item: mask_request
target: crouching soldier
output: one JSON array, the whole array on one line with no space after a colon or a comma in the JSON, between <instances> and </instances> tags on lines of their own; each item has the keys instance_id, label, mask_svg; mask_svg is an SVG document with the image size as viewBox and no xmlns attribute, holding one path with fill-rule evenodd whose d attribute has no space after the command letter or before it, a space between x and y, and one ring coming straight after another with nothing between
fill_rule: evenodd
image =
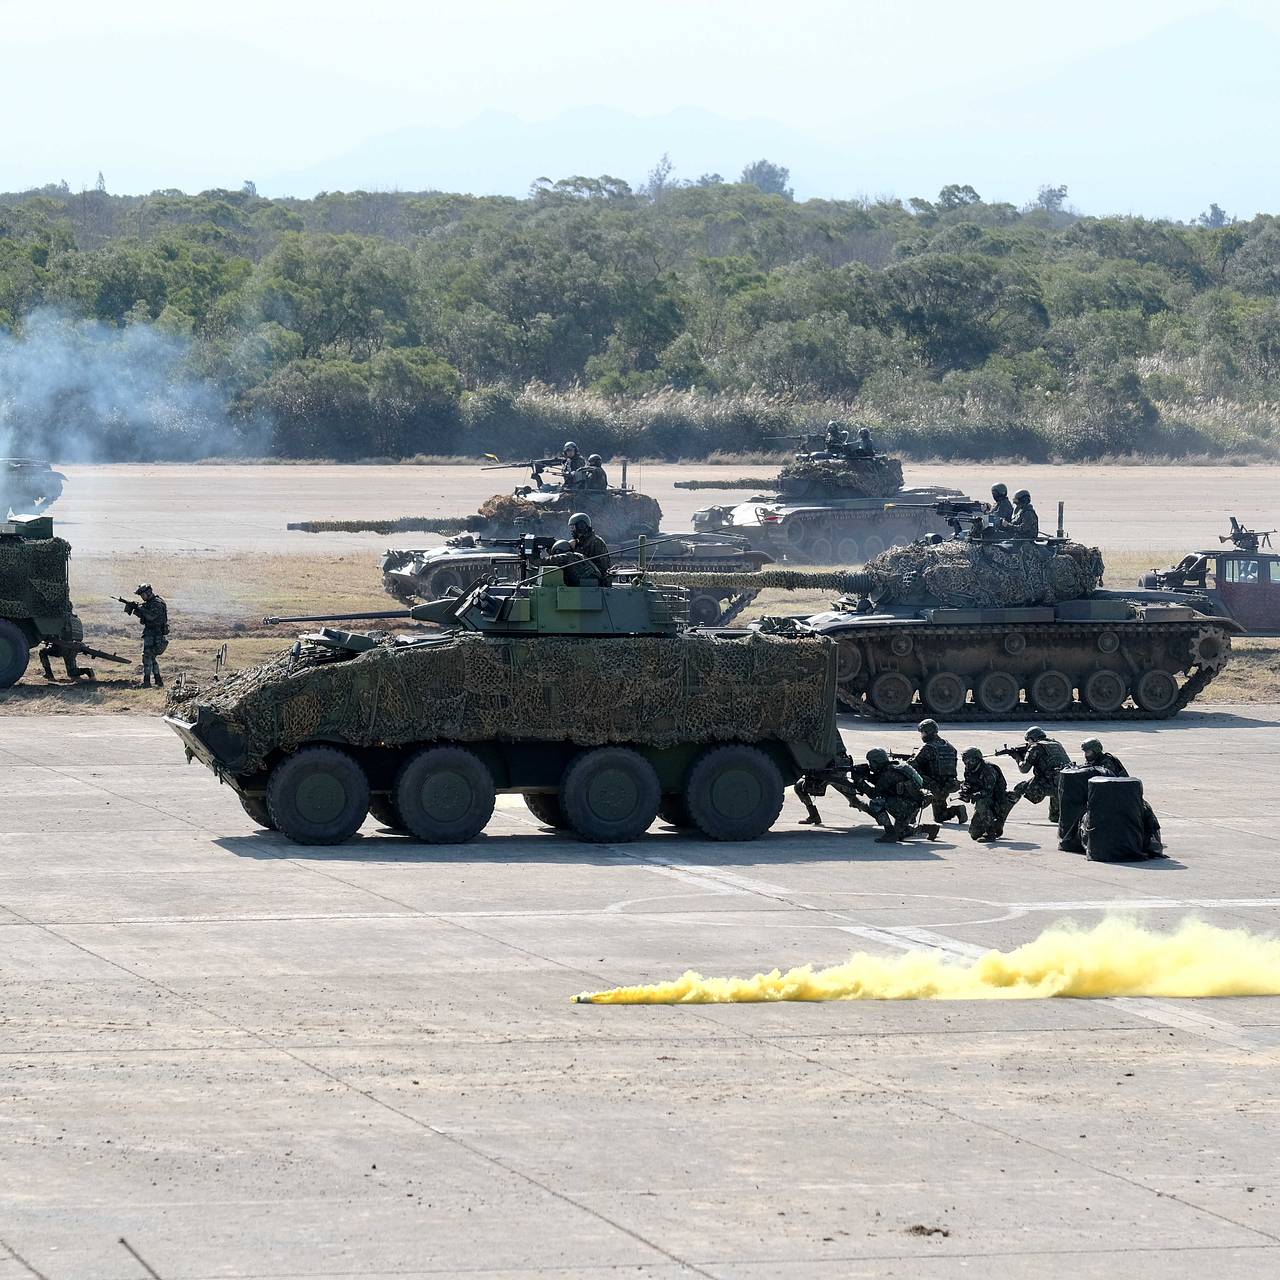
<instances>
[{"instance_id":1,"label":"crouching soldier","mask_svg":"<svg viewBox=\"0 0 1280 1280\"><path fill-rule=\"evenodd\" d=\"M940 824L953 818L962 824L968 822L968 815L963 805L950 805L950 797L960 786L957 776L957 753L953 745L940 736L937 723L932 719L924 719L917 726L923 742L909 762L922 778L924 789L931 800L933 821Z\"/></svg>"},{"instance_id":2,"label":"crouching soldier","mask_svg":"<svg viewBox=\"0 0 1280 1280\"><path fill-rule=\"evenodd\" d=\"M1057 824L1059 813L1058 777L1063 768L1072 767L1073 763L1064 747L1038 726L1034 726L1025 732L1026 747L1015 755L1020 772L1032 774L1030 778L1018 784L1008 798L1006 813L1022 798L1036 804L1048 798L1050 822Z\"/></svg>"},{"instance_id":3,"label":"crouching soldier","mask_svg":"<svg viewBox=\"0 0 1280 1280\"><path fill-rule=\"evenodd\" d=\"M970 747L963 752L964 776L960 791L960 798L973 804L973 815L969 823L969 835L976 842L990 842L1003 836L1004 818L1007 808L1007 785L1003 772L996 764L985 761L982 753L977 747Z\"/></svg>"},{"instance_id":4,"label":"crouching soldier","mask_svg":"<svg viewBox=\"0 0 1280 1280\"><path fill-rule=\"evenodd\" d=\"M886 750L875 748L866 753L867 771L865 787L869 794L868 810L883 829L882 834L876 838L878 843L897 843L915 834L922 834L929 840L937 839L939 829L937 825L915 826L920 811L927 801L921 776L911 765L903 761L893 761Z\"/></svg>"},{"instance_id":5,"label":"crouching soldier","mask_svg":"<svg viewBox=\"0 0 1280 1280\"><path fill-rule=\"evenodd\" d=\"M1128 771L1117 757L1105 751L1101 742L1094 737L1081 742L1081 748L1087 765L1103 770L1109 777L1130 777ZM1145 852L1152 855L1161 855L1164 850L1159 821L1144 796L1142 807Z\"/></svg>"}]
</instances>

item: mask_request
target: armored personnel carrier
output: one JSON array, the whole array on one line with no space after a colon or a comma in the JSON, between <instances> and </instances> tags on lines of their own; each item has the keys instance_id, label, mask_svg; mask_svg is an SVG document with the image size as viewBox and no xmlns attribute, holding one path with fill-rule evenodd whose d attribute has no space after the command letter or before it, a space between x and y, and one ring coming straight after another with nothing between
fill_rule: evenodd
<instances>
[{"instance_id":1,"label":"armored personnel carrier","mask_svg":"<svg viewBox=\"0 0 1280 1280\"><path fill-rule=\"evenodd\" d=\"M791 563L857 565L871 559L890 546L903 544L945 527L949 504L961 511L982 509L982 505L953 490L935 487L904 488L901 461L881 454L863 456L853 452L802 451L772 480L676 481L676 488L751 489L755 495L736 505L707 507L693 514L694 529L704 532L729 533L745 536L752 547Z\"/></svg>"},{"instance_id":2,"label":"armored personnel carrier","mask_svg":"<svg viewBox=\"0 0 1280 1280\"><path fill-rule=\"evenodd\" d=\"M75 660L82 655L123 664L129 660L85 645L83 624L74 612L69 589L70 544L54 535L53 520L45 515L13 519L0 523L0 689L10 688L25 675L33 648L42 645L39 656L46 678L53 679L50 659L58 656L64 663L69 679L93 676L92 670L80 667Z\"/></svg>"},{"instance_id":3,"label":"armored personnel carrier","mask_svg":"<svg viewBox=\"0 0 1280 1280\"><path fill-rule=\"evenodd\" d=\"M64 474L54 470L49 462L31 459L11 458L0 460L0 518L10 513L17 515L34 515L49 506L61 495L66 478Z\"/></svg>"},{"instance_id":4,"label":"armored personnel carrier","mask_svg":"<svg viewBox=\"0 0 1280 1280\"><path fill-rule=\"evenodd\" d=\"M463 517L412 517L350 521L325 520L288 523L288 529L306 532L374 532L379 533L428 532L451 534L470 532L494 539L507 539L527 534L560 536L571 514L582 510L591 517L594 529L610 543L628 542L658 532L662 514L658 502L627 485L625 461L619 486L595 490L565 485L563 478L543 479L550 467L561 459L535 459L528 463L500 464L482 470L519 466L530 468L532 483L516 487L512 494L498 494L486 500L474 515Z\"/></svg>"},{"instance_id":5,"label":"armored personnel carrier","mask_svg":"<svg viewBox=\"0 0 1280 1280\"><path fill-rule=\"evenodd\" d=\"M511 558L505 542L466 532L447 538L443 547L411 550L388 550L382 564L384 589L393 596L406 602L433 600L466 587L494 571L502 561ZM751 573L772 559L767 553L750 550L745 539L729 535L678 533L645 540L649 566L655 569L692 569L700 572ZM758 591L704 585L690 592L686 610L690 623L702 626L726 626L757 597ZM624 567L636 567L640 540L611 547L614 564Z\"/></svg>"},{"instance_id":6,"label":"armored personnel carrier","mask_svg":"<svg viewBox=\"0 0 1280 1280\"><path fill-rule=\"evenodd\" d=\"M643 570L617 572L607 586L566 586L566 568L543 559L552 539L528 537L520 542L508 581L495 574L462 593L401 611L269 621L306 622L405 619L436 624L438 631L401 635L322 628L269 662L174 700L167 720L188 750L234 790L251 818L303 844L333 844L353 836L367 815L429 844L462 842L480 833L492 815L495 792L521 794L538 820L595 842L635 840L659 816L719 840L749 840L768 830L780 812L785 784L837 765L842 753L835 722L835 646L820 637L686 629L683 592L651 586Z\"/></svg>"}]
</instances>

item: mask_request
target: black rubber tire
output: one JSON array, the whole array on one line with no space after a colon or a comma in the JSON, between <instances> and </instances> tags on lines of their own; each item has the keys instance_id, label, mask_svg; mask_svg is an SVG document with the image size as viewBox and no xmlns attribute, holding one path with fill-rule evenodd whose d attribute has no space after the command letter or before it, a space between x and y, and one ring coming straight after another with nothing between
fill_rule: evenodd
<instances>
[{"instance_id":1,"label":"black rubber tire","mask_svg":"<svg viewBox=\"0 0 1280 1280\"><path fill-rule=\"evenodd\" d=\"M432 599L444 599L452 587L461 590L464 586L463 575L456 569L446 567L435 570L430 579L428 597Z\"/></svg>"},{"instance_id":2,"label":"black rubber tire","mask_svg":"<svg viewBox=\"0 0 1280 1280\"><path fill-rule=\"evenodd\" d=\"M689 810L687 801L682 794L663 794L658 807L658 818L668 826L684 830L694 828L695 824Z\"/></svg>"},{"instance_id":3,"label":"black rubber tire","mask_svg":"<svg viewBox=\"0 0 1280 1280\"><path fill-rule=\"evenodd\" d=\"M0 689L9 688L20 680L26 671L30 657L30 647L25 635L14 623L6 619L0 619Z\"/></svg>"},{"instance_id":4,"label":"black rubber tire","mask_svg":"<svg viewBox=\"0 0 1280 1280\"><path fill-rule=\"evenodd\" d=\"M382 826L403 833L406 829L392 795L388 794L371 796L369 808L369 815Z\"/></svg>"},{"instance_id":5,"label":"black rubber tire","mask_svg":"<svg viewBox=\"0 0 1280 1280\"><path fill-rule=\"evenodd\" d=\"M656 819L661 796L661 788L655 771L649 761L633 750L621 747L602 747L587 752L575 759L561 780L560 803L570 827L581 840L599 843L623 843L638 839Z\"/></svg>"},{"instance_id":6,"label":"black rubber tire","mask_svg":"<svg viewBox=\"0 0 1280 1280\"><path fill-rule=\"evenodd\" d=\"M690 815L697 828L708 838L719 841L742 841L755 839L770 829L780 815L784 798L784 784L780 771L767 754L757 748L738 744L709 748L698 758L690 772L685 795Z\"/></svg>"},{"instance_id":7,"label":"black rubber tire","mask_svg":"<svg viewBox=\"0 0 1280 1280\"><path fill-rule=\"evenodd\" d=\"M264 797L252 797L240 795L238 799L245 813L260 827L267 830L276 830L270 815L268 806Z\"/></svg>"},{"instance_id":8,"label":"black rubber tire","mask_svg":"<svg viewBox=\"0 0 1280 1280\"><path fill-rule=\"evenodd\" d=\"M300 749L279 763L270 776L267 789L268 814L275 829L297 843L311 845L330 845L345 842L358 830L368 813L370 797L367 777L359 763L344 751L324 746L313 746Z\"/></svg>"},{"instance_id":9,"label":"black rubber tire","mask_svg":"<svg viewBox=\"0 0 1280 1280\"><path fill-rule=\"evenodd\" d=\"M712 595L706 591L693 593L690 598L688 608L688 617L691 625L707 627L714 627L719 623L722 613L720 602Z\"/></svg>"},{"instance_id":10,"label":"black rubber tire","mask_svg":"<svg viewBox=\"0 0 1280 1280\"><path fill-rule=\"evenodd\" d=\"M462 747L439 746L422 749L403 765L397 777L393 793L405 830L421 841L434 844L463 843L472 839L484 829L492 815L495 801L494 781L487 767L474 753Z\"/></svg>"},{"instance_id":11,"label":"black rubber tire","mask_svg":"<svg viewBox=\"0 0 1280 1280\"><path fill-rule=\"evenodd\" d=\"M544 825L559 830L568 829L569 823L564 814L558 795L549 793L524 794L524 801L530 813Z\"/></svg>"}]
</instances>

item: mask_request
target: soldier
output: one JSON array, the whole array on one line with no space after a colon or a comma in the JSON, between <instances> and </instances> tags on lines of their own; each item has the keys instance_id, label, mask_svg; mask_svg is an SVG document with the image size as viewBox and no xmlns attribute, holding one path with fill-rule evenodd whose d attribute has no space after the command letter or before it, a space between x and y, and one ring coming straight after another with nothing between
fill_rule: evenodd
<instances>
[{"instance_id":1,"label":"soldier","mask_svg":"<svg viewBox=\"0 0 1280 1280\"><path fill-rule=\"evenodd\" d=\"M1030 492L1024 489L1016 492L1013 498L1014 510L1012 518L1002 521L1000 528L1010 532L1017 538L1035 539L1039 533L1038 515L1032 505Z\"/></svg>"},{"instance_id":2,"label":"soldier","mask_svg":"<svg viewBox=\"0 0 1280 1280\"><path fill-rule=\"evenodd\" d=\"M826 426L824 441L824 447L828 458L841 458L847 455L848 447L848 432L840 427L836 420L830 420Z\"/></svg>"},{"instance_id":3,"label":"soldier","mask_svg":"<svg viewBox=\"0 0 1280 1280\"><path fill-rule=\"evenodd\" d=\"M949 797L960 785L957 776L957 753L953 745L940 736L937 723L932 719L924 719L917 726L923 742L909 762L921 776L925 790L931 799L934 822L941 824L953 818L962 824L968 823L968 813L962 805L949 805Z\"/></svg>"},{"instance_id":4,"label":"soldier","mask_svg":"<svg viewBox=\"0 0 1280 1280\"><path fill-rule=\"evenodd\" d=\"M897 843L915 834L922 834L929 840L937 839L939 827L931 824L916 828L916 820L926 800L923 790L923 780L912 766L903 761L893 761L884 749L874 748L866 753L870 799L868 810L884 830L875 840L879 843Z\"/></svg>"},{"instance_id":5,"label":"soldier","mask_svg":"<svg viewBox=\"0 0 1280 1280\"><path fill-rule=\"evenodd\" d=\"M1102 770L1110 777L1130 777L1128 771L1117 757L1105 751L1101 742L1093 737L1080 743L1086 764ZM1142 801L1145 851L1150 854L1157 855L1164 853L1160 825L1150 805L1144 797Z\"/></svg>"},{"instance_id":6,"label":"soldier","mask_svg":"<svg viewBox=\"0 0 1280 1280\"><path fill-rule=\"evenodd\" d=\"M863 427L857 431L857 440L853 447L853 456L861 458L870 458L875 456L875 447L869 428Z\"/></svg>"},{"instance_id":7,"label":"soldier","mask_svg":"<svg viewBox=\"0 0 1280 1280\"><path fill-rule=\"evenodd\" d=\"M140 597L140 602L122 600L126 613L137 616L142 626L142 687L151 687L153 680L156 687L164 687L157 659L168 647L169 624L166 602L155 593L150 583L143 583L136 588L134 594Z\"/></svg>"},{"instance_id":8,"label":"soldier","mask_svg":"<svg viewBox=\"0 0 1280 1280\"><path fill-rule=\"evenodd\" d=\"M801 824L819 826L823 825L820 813L813 801L814 796L824 796L829 786L844 796L852 808L868 812L867 806L861 800L858 784L850 779L838 776L834 770L819 774L805 774L793 786L793 793L806 809L807 817L801 820Z\"/></svg>"},{"instance_id":9,"label":"soldier","mask_svg":"<svg viewBox=\"0 0 1280 1280\"><path fill-rule=\"evenodd\" d=\"M590 559L599 569L603 578L607 576L611 568L611 559L607 545L601 537L594 532L589 516L580 512L572 515L568 523L573 550L584 557Z\"/></svg>"},{"instance_id":10,"label":"soldier","mask_svg":"<svg viewBox=\"0 0 1280 1280\"><path fill-rule=\"evenodd\" d=\"M996 764L985 761L981 751L975 747L970 747L963 752L964 778L960 793L961 799L970 801L974 807L972 818L969 823L969 835L975 842L991 842L1003 836L1004 816L1007 811L1007 785L1003 772Z\"/></svg>"},{"instance_id":11,"label":"soldier","mask_svg":"<svg viewBox=\"0 0 1280 1280\"><path fill-rule=\"evenodd\" d=\"M997 483L990 488L993 502L991 514L994 523L998 528L1005 521L1011 520L1014 514L1014 509L1009 500L1007 486L1002 483Z\"/></svg>"},{"instance_id":12,"label":"soldier","mask_svg":"<svg viewBox=\"0 0 1280 1280\"><path fill-rule=\"evenodd\" d=\"M1036 804L1047 798L1049 802L1049 820L1056 824L1059 815L1058 776L1063 768L1072 767L1073 762L1063 746L1038 726L1032 726L1024 735L1027 746L1018 758L1018 769L1024 773L1031 773L1032 777L1018 784L1008 798L1005 817L1020 799L1025 798Z\"/></svg>"},{"instance_id":13,"label":"soldier","mask_svg":"<svg viewBox=\"0 0 1280 1280\"><path fill-rule=\"evenodd\" d=\"M587 465L578 473L581 477L581 488L586 491L605 491L608 487L607 475L603 467L601 455L592 453L587 460Z\"/></svg>"},{"instance_id":14,"label":"soldier","mask_svg":"<svg viewBox=\"0 0 1280 1280\"><path fill-rule=\"evenodd\" d=\"M562 569L562 579L565 585L573 587L603 585L604 575L593 560L588 559L575 551L572 541L561 539L552 545L548 563L558 566Z\"/></svg>"},{"instance_id":15,"label":"soldier","mask_svg":"<svg viewBox=\"0 0 1280 1280\"><path fill-rule=\"evenodd\" d=\"M582 478L578 473L582 471L586 464L575 442L566 440L562 452L564 460L562 467L563 486L567 489L582 488Z\"/></svg>"}]
</instances>

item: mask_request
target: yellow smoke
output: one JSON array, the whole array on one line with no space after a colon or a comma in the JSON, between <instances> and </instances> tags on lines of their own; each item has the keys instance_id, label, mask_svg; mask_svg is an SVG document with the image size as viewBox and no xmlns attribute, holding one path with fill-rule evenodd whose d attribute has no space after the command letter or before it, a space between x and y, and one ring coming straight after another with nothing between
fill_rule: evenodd
<instances>
[{"instance_id":1,"label":"yellow smoke","mask_svg":"<svg viewBox=\"0 0 1280 1280\"><path fill-rule=\"evenodd\" d=\"M810 965L742 978L707 978L690 970L672 982L621 988L574 997L579 1002L601 1004L677 1004L787 1001L1046 998L1055 996L1085 998L1120 996L1202 997L1280 994L1280 940L1185 920L1173 933L1154 933L1124 919L1109 918L1087 931L1066 923L1049 928L1036 939L1009 952L991 951L971 962L952 960L935 951L914 951L892 957L858 953L840 965L816 970Z\"/></svg>"}]
</instances>

